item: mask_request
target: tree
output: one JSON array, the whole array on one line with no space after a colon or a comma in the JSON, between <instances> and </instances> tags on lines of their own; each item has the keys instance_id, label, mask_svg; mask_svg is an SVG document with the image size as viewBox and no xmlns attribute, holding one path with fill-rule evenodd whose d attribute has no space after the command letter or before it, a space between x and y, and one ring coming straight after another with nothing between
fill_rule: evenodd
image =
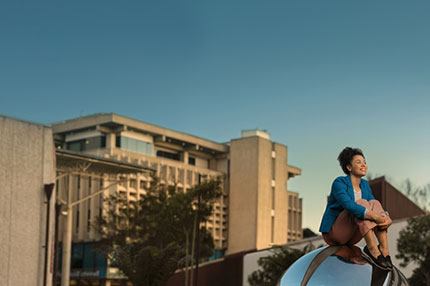
<instances>
[{"instance_id":1,"label":"tree","mask_svg":"<svg viewBox=\"0 0 430 286\"><path fill-rule=\"evenodd\" d=\"M400 264L403 268L411 262L415 262L419 265L417 269L414 270L413 274L409 280L410 284L415 286L430 285L430 215L408 218L408 224L406 228L400 231L397 243L398 254L395 257L404 261Z\"/></svg>"},{"instance_id":2,"label":"tree","mask_svg":"<svg viewBox=\"0 0 430 286\"><path fill-rule=\"evenodd\" d=\"M304 228L303 231L303 238L305 238L314 237L318 235L312 231L312 230L308 228Z\"/></svg>"},{"instance_id":3,"label":"tree","mask_svg":"<svg viewBox=\"0 0 430 286\"><path fill-rule=\"evenodd\" d=\"M193 235L193 224L199 207L199 215L200 221L206 221L212 212L212 202L221 196L219 180L211 180L198 185L186 192L181 192L174 186L167 186L160 184L159 179L153 176L149 188L138 201L129 200L119 193L110 197L105 200L107 209L105 215L99 218L96 227L101 236L100 247L115 261L119 268L130 280L134 286L164 285L178 267L178 262L189 254L191 250L190 239ZM202 229L201 241L203 258L212 255L213 241L209 233ZM197 207L197 199L200 195L200 203Z\"/></svg>"},{"instance_id":4,"label":"tree","mask_svg":"<svg viewBox=\"0 0 430 286\"><path fill-rule=\"evenodd\" d=\"M251 286L276 286L285 271L299 258L304 254L305 254L305 250L301 250L293 249L286 247L276 246L270 249L273 254L269 256L259 258L257 262L262 269L255 271L248 277L248 281Z\"/></svg>"},{"instance_id":5,"label":"tree","mask_svg":"<svg viewBox=\"0 0 430 286\"><path fill-rule=\"evenodd\" d=\"M422 186L414 186L410 180L411 179L407 179L403 184L405 190L405 194L413 201L426 211L430 210L430 183L427 184Z\"/></svg>"}]
</instances>

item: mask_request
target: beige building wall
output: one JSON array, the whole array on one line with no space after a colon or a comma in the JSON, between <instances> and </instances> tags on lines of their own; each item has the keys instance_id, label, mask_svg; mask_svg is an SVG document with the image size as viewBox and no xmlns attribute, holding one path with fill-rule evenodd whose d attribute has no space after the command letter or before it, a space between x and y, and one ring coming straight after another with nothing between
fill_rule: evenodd
<instances>
[{"instance_id":1,"label":"beige building wall","mask_svg":"<svg viewBox=\"0 0 430 286\"><path fill-rule=\"evenodd\" d=\"M289 194L287 190L287 183L289 175L293 176L299 174L299 170L295 168L289 168L287 164L287 147L281 144L272 142L269 135L262 131L247 131L242 138L232 140L230 146L231 172L230 185L230 210L229 241L228 254L246 250L267 248L271 246L287 243L288 239L288 228L292 228L289 224L289 210L288 206ZM296 237L299 237L298 232L302 232L297 223L294 227ZM296 222L299 217L295 216Z\"/></svg>"},{"instance_id":2,"label":"beige building wall","mask_svg":"<svg viewBox=\"0 0 430 286\"><path fill-rule=\"evenodd\" d=\"M273 243L277 245L285 243L287 240L288 212L286 205L288 200L287 187L288 174L287 169L287 147L278 143L274 143L274 147L275 175L275 193L274 197L275 211L275 239Z\"/></svg>"},{"instance_id":3,"label":"beige building wall","mask_svg":"<svg viewBox=\"0 0 430 286\"><path fill-rule=\"evenodd\" d=\"M254 248L259 249L267 247L272 244L271 237L272 233L275 231L272 227L272 213L274 216L274 210L272 210L272 187L275 186L272 174L272 144L270 140L255 136L256 144L252 147L257 149L258 155L258 163L257 161L258 171L255 175L258 181L257 200L257 242Z\"/></svg>"},{"instance_id":4,"label":"beige building wall","mask_svg":"<svg viewBox=\"0 0 430 286\"><path fill-rule=\"evenodd\" d=\"M228 253L234 253L245 249L247 250L256 248L257 243L258 195L258 163L259 155L257 147L258 139L256 136L242 139L232 140L230 144L230 175L229 218Z\"/></svg>"},{"instance_id":5,"label":"beige building wall","mask_svg":"<svg viewBox=\"0 0 430 286\"><path fill-rule=\"evenodd\" d=\"M46 277L47 286L52 285L52 272L51 263L53 258L51 253L54 241L55 195L54 191L48 206L44 188L45 184L55 183L55 163L53 139L51 128L44 126L0 116L0 263L0 285L16 286L29 285L43 285L45 257L45 247L48 247L48 255ZM48 238L48 246L45 245L47 212L50 208L50 216Z\"/></svg>"}]
</instances>

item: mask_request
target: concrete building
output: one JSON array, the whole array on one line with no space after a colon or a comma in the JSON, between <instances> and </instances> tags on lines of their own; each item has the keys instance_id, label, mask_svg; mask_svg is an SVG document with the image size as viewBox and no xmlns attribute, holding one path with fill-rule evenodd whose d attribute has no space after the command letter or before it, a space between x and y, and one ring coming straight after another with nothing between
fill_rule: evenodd
<instances>
[{"instance_id":1,"label":"concrete building","mask_svg":"<svg viewBox=\"0 0 430 286\"><path fill-rule=\"evenodd\" d=\"M268 133L260 130L250 130L242 132L242 138L231 140L229 154L230 162L230 192L229 197L230 201L229 208L230 212L229 223L230 230L229 234L228 253L233 253L253 249L262 249L275 244L283 244L290 240L302 238L301 223L297 223L301 218L301 204L299 212L295 210L293 219L293 209L288 207L293 201L297 201L297 194L287 191L287 183L288 179L300 174L300 170L287 164L287 147L281 144L272 142ZM295 205L298 209L299 205Z\"/></svg>"},{"instance_id":2,"label":"concrete building","mask_svg":"<svg viewBox=\"0 0 430 286\"><path fill-rule=\"evenodd\" d=\"M214 212L205 226L213 235L215 246L220 255L233 253L252 249L263 249L275 244L282 244L302 238L301 221L301 200L296 193L287 191L287 180L301 174L301 170L287 164L287 146L271 141L268 133L261 130L244 131L241 138L234 139L227 143L220 143L139 121L115 114L102 113L52 124L56 148L122 161L154 169L163 184L176 185L181 190L186 191L203 179L222 178L223 197L214 204ZM85 243L97 240L98 236L88 225L93 221L94 215L102 212L101 197L86 204L82 204L73 211L73 242L78 243ZM149 174L126 175L127 181L114 188L129 199L137 199L149 185ZM94 190L105 186L106 181L76 176L72 184L75 191L74 196L88 194ZM62 183L58 183L61 190Z\"/></svg>"},{"instance_id":3,"label":"concrete building","mask_svg":"<svg viewBox=\"0 0 430 286\"><path fill-rule=\"evenodd\" d=\"M302 223L302 198L300 198L298 193L292 192L288 192L288 228L287 241L292 242L303 238Z\"/></svg>"},{"instance_id":4,"label":"concrete building","mask_svg":"<svg viewBox=\"0 0 430 286\"><path fill-rule=\"evenodd\" d=\"M52 285L54 232L54 213L55 195L53 191L55 180L55 157L52 131L50 127L14 119L0 115L0 252L0 285L16 286L29 285Z\"/></svg>"}]
</instances>

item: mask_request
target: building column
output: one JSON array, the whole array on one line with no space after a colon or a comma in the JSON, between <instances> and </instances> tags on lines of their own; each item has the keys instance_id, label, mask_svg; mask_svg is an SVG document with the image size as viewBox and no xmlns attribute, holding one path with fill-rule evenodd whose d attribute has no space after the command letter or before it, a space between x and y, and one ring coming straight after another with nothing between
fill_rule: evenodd
<instances>
[{"instance_id":1,"label":"building column","mask_svg":"<svg viewBox=\"0 0 430 286\"><path fill-rule=\"evenodd\" d=\"M187 151L185 151L181 153L181 158L180 158L182 162L185 162L183 163L188 164L189 154Z\"/></svg>"},{"instance_id":2,"label":"building column","mask_svg":"<svg viewBox=\"0 0 430 286\"><path fill-rule=\"evenodd\" d=\"M108 133L110 134L106 134L106 147L109 151L110 155L113 155L113 149L116 148L116 134L112 133Z\"/></svg>"}]
</instances>

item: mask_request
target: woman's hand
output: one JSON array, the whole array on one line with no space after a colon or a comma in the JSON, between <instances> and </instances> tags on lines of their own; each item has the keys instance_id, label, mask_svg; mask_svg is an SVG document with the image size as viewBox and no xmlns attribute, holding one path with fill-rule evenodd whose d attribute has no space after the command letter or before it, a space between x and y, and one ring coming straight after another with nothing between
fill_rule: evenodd
<instances>
[{"instance_id":1,"label":"woman's hand","mask_svg":"<svg viewBox=\"0 0 430 286\"><path fill-rule=\"evenodd\" d=\"M373 211L369 211L366 216L366 219L372 220L376 222L377 225L384 224L385 222L385 218L386 218L385 214L383 215L379 215L375 212Z\"/></svg>"},{"instance_id":2,"label":"woman's hand","mask_svg":"<svg viewBox=\"0 0 430 286\"><path fill-rule=\"evenodd\" d=\"M387 227L390 227L392 223L392 220L391 219L387 214L384 219L384 222L382 223L378 223L377 221L378 226L380 230L385 230L389 228Z\"/></svg>"}]
</instances>

